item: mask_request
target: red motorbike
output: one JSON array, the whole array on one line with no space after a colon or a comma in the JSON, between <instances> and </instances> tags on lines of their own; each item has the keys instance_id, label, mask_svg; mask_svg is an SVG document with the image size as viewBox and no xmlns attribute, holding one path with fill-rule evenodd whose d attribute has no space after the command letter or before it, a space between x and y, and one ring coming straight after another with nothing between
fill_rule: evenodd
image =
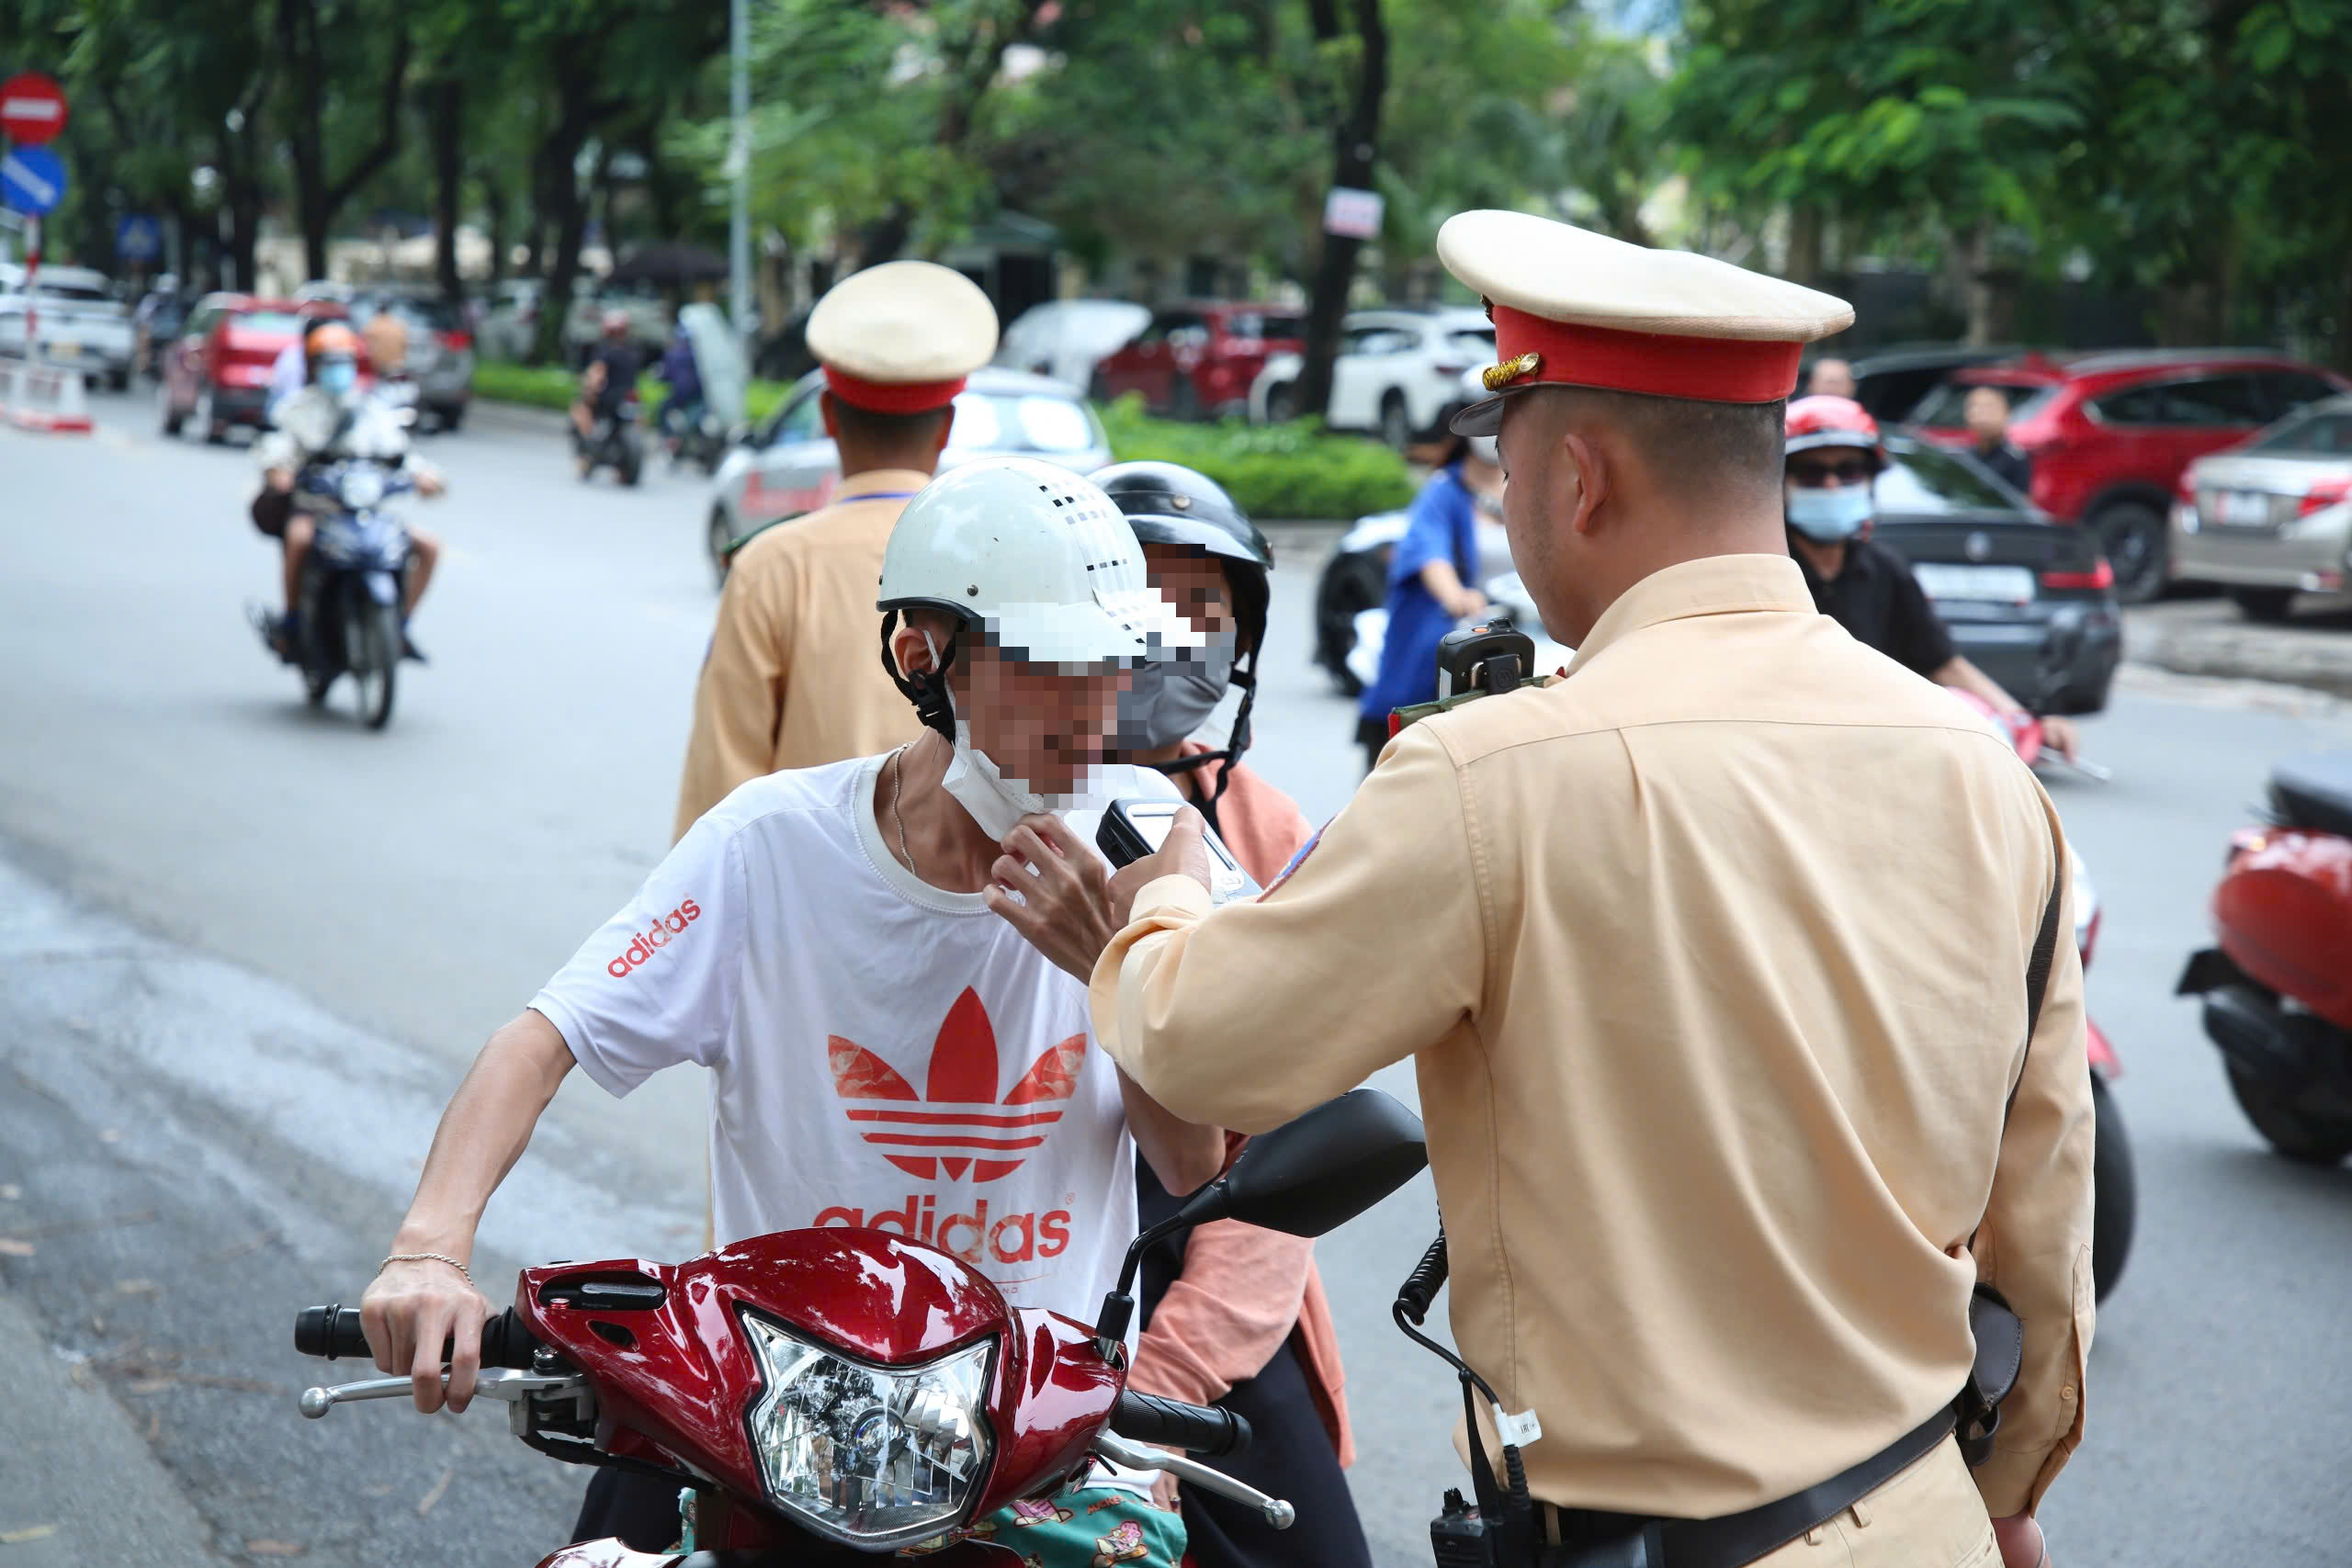
<instances>
[{"instance_id":1,"label":"red motorbike","mask_svg":"<svg viewBox=\"0 0 2352 1568\"><path fill-rule=\"evenodd\" d=\"M1278 1529L1292 1523L1291 1506L1153 1444L1218 1455L1247 1444L1248 1424L1233 1414L1125 1391L1125 1337L1142 1250L1171 1231L1228 1217L1300 1235L1318 1235L1377 1203L1427 1164L1419 1119L1385 1094L1359 1089L1251 1143L1231 1169L1130 1247L1120 1280L1091 1326L1051 1312L1010 1307L991 1281L948 1252L883 1231L821 1227L759 1236L673 1267L638 1260L553 1265L522 1272L515 1306L484 1325L479 1396L508 1403L514 1434L553 1459L650 1473L680 1486L684 1556L638 1553L614 1540L574 1545L547 1558L540 1568L767 1568L855 1562L915 1547L942 1568L1019 1568L1021 1554L985 1538L997 1510L1050 1506L1055 1493L1097 1461L1162 1472L1261 1509ZM296 1348L326 1358L369 1355L356 1308L309 1307L297 1316ZM305 1392L300 1409L315 1419L341 1402L406 1397L409 1378L384 1378Z\"/></svg>"},{"instance_id":2,"label":"red motorbike","mask_svg":"<svg viewBox=\"0 0 2352 1568\"><path fill-rule=\"evenodd\" d=\"M2123 1072L2111 1043L2098 1025L2086 1015L2086 1035L2095 1113L2095 1202L2093 1256L2096 1299L2105 1300L2123 1269L2136 1224L2136 1176L2128 1136L2109 1085ZM2002 729L2029 767L2064 760L2044 750L2041 722L2029 714L2002 714L1971 693L1956 691L1952 694ZM2098 894L2079 854L2069 854L2075 930L2082 966L2086 973L2096 950L2102 912ZM2102 783L2112 775L2095 764L2075 762L2065 765Z\"/></svg>"},{"instance_id":3,"label":"red motorbike","mask_svg":"<svg viewBox=\"0 0 2352 1568\"><path fill-rule=\"evenodd\" d=\"M2253 1125L2278 1152L2296 1160L2333 1166L2352 1153L2352 753L2338 752L2278 764L2270 775L2268 823L2233 833L2224 874L2211 902L2218 945L2191 955L2176 990L2202 997L2204 1030L2221 1052L2232 1093Z\"/></svg>"}]
</instances>

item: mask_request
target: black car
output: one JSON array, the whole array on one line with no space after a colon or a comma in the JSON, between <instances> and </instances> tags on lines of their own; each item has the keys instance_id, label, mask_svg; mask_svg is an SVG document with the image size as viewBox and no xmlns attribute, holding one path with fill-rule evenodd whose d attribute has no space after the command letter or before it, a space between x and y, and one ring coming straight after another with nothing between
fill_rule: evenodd
<instances>
[{"instance_id":1,"label":"black car","mask_svg":"<svg viewBox=\"0 0 2352 1568\"><path fill-rule=\"evenodd\" d=\"M1888 436L1889 468L1874 482L1878 516L1872 538L1904 557L1942 618L1959 651L2029 708L2039 714L2080 715L2103 710L2121 653L2121 620L2110 570L2090 531L2060 525L1970 457L1903 436Z\"/></svg>"}]
</instances>

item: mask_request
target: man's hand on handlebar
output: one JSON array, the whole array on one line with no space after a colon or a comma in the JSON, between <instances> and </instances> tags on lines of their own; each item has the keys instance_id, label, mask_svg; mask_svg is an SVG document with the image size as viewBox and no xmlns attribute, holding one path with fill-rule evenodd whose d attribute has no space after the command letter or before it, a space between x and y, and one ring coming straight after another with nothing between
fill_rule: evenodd
<instances>
[{"instance_id":1,"label":"man's hand on handlebar","mask_svg":"<svg viewBox=\"0 0 2352 1568\"><path fill-rule=\"evenodd\" d=\"M2057 751L2069 764L2078 761L2079 733L2073 720L2065 716L2052 715L2041 717L2043 744Z\"/></svg>"},{"instance_id":2,"label":"man's hand on handlebar","mask_svg":"<svg viewBox=\"0 0 2352 1568\"><path fill-rule=\"evenodd\" d=\"M488 1300L449 1264L433 1259L389 1262L366 1292L361 1306L363 1325L378 1368L389 1375L411 1376L416 1409L428 1415L447 1404L452 1413L463 1412L474 1394L481 1360L482 1325L495 1311ZM436 1349L447 1340L451 1346L446 1391Z\"/></svg>"}]
</instances>

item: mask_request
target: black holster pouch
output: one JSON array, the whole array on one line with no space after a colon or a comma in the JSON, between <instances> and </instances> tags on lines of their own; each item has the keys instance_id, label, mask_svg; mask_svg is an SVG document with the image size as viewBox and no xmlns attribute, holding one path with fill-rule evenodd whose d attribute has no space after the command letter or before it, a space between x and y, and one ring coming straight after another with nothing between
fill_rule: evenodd
<instances>
[{"instance_id":1,"label":"black holster pouch","mask_svg":"<svg viewBox=\"0 0 2352 1568\"><path fill-rule=\"evenodd\" d=\"M2022 1323L1997 1290L1980 1284L1972 1295L1969 1314L1974 1343L1974 1357L1969 1379L1956 1404L1957 1438L1963 1459L1972 1469L1989 1460L1999 1422L1999 1405L2013 1388L2021 1369L2023 1340Z\"/></svg>"}]
</instances>

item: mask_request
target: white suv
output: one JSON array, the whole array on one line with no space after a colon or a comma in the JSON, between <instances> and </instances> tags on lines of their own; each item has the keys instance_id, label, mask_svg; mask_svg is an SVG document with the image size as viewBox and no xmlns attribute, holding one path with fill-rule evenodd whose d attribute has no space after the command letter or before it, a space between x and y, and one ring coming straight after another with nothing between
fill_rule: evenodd
<instances>
[{"instance_id":1,"label":"white suv","mask_svg":"<svg viewBox=\"0 0 2352 1568\"><path fill-rule=\"evenodd\" d=\"M1417 434L1429 429L1446 404L1458 397L1463 372L1495 360L1494 329L1481 309L1452 308L1386 308L1351 312L1343 320L1341 349L1334 363L1332 393L1326 421L1330 428L1376 432L1388 445L1401 449ZM1304 363L1299 355L1284 354L1271 357L1251 388L1250 402L1253 421L1279 423L1295 415L1295 385Z\"/></svg>"}]
</instances>

